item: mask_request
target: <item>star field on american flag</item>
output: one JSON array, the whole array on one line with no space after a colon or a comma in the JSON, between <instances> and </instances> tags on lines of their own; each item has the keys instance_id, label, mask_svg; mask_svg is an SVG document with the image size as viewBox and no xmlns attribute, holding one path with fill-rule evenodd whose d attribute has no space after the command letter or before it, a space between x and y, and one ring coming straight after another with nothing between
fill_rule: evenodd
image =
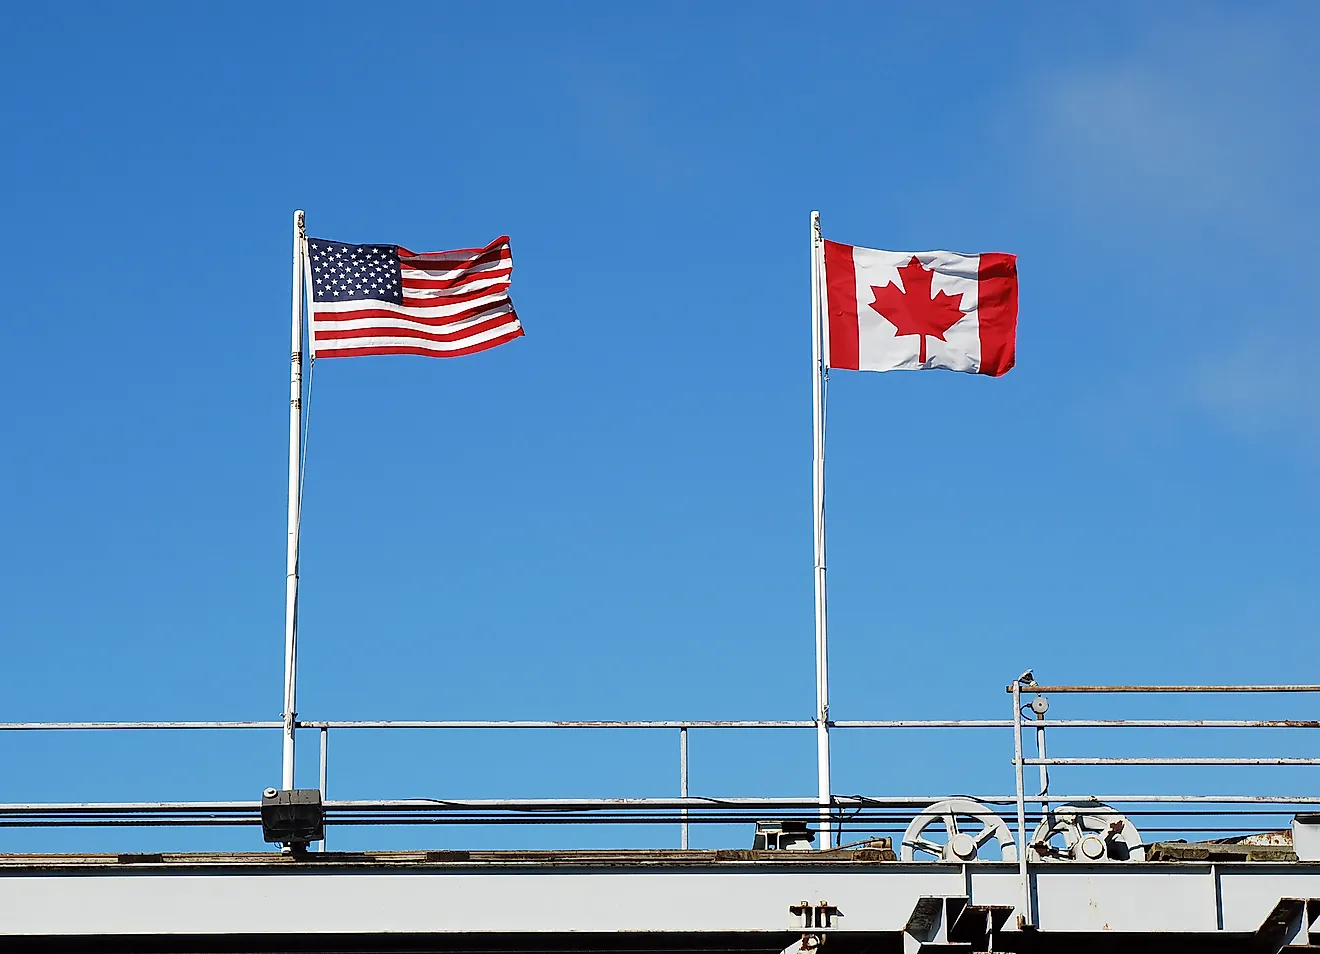
<instances>
[{"instance_id":1,"label":"star field on american flag","mask_svg":"<svg viewBox=\"0 0 1320 954\"><path fill-rule=\"evenodd\" d=\"M308 242L312 268L312 285L314 300L320 302L366 300L403 304L403 291L399 250L397 246L356 245L317 239Z\"/></svg>"}]
</instances>

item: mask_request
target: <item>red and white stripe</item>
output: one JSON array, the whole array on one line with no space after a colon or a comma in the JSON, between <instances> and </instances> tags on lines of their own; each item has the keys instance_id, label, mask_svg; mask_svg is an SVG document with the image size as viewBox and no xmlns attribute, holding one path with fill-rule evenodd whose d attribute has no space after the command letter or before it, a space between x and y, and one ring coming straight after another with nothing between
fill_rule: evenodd
<instances>
[{"instance_id":1,"label":"red and white stripe","mask_svg":"<svg viewBox=\"0 0 1320 954\"><path fill-rule=\"evenodd\" d=\"M525 334L508 295L513 264L508 236L502 236L484 248L418 253L399 247L403 294L402 304L380 301L313 302L312 307L312 337L314 356L320 358L386 354L411 354L435 357L455 357L490 349Z\"/></svg>"}]
</instances>

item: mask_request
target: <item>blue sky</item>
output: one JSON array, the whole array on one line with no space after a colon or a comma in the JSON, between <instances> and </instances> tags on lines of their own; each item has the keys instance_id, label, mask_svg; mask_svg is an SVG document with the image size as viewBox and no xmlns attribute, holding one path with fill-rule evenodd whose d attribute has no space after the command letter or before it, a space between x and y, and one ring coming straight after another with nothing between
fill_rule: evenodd
<instances>
[{"instance_id":1,"label":"blue sky","mask_svg":"<svg viewBox=\"0 0 1320 954\"><path fill-rule=\"evenodd\" d=\"M820 4L438 6L364 16L358 5L143 5L14 9L2 45L0 94L10 145L0 156L7 342L0 352L3 720L278 718L281 683L290 212L305 207L312 235L440 250L512 235L524 340L465 360L356 359L317 368L306 479L300 701L303 718L810 718L813 711L807 213L820 209L827 238L885 248L1014 251L1022 274L1018 367L1007 376L835 373L830 388L829 497L833 711L835 718L1007 717L1004 683L1029 666L1050 682L1320 682L1313 651L1320 423L1314 374L1317 74L1309 41L1320 24L1313 4L944 5ZM673 737L356 735L332 742L332 797L666 795L676 788ZM3 801L252 797L278 779L279 739L264 732L242 737L4 737ZM836 790L886 795L1012 790L1008 735L850 736L837 741ZM811 794L815 782L810 735L694 735L693 790L701 794ZM10 846L257 846L247 832L5 834ZM570 843L574 835L525 832L344 832L337 846ZM1269 780L1182 776L1149 781L1243 789ZM1256 703L1255 714L1304 717L1295 703Z\"/></svg>"}]
</instances>

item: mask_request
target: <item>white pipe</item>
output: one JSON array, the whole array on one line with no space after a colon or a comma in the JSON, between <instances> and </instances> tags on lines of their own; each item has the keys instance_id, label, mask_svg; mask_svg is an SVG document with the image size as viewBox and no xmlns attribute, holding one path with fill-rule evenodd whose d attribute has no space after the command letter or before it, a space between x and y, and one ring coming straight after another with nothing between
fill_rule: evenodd
<instances>
[{"instance_id":1,"label":"white pipe","mask_svg":"<svg viewBox=\"0 0 1320 954\"><path fill-rule=\"evenodd\" d=\"M816 722L818 759L818 790L821 807L820 849L833 848L830 812L831 793L829 731L828 656L826 602L826 557L824 491L824 439L825 365L822 305L823 253L819 213L811 212L811 295L813 390L813 484L815 617L817 704Z\"/></svg>"},{"instance_id":2,"label":"white pipe","mask_svg":"<svg viewBox=\"0 0 1320 954\"><path fill-rule=\"evenodd\" d=\"M1039 757L1042 761L1039 767L1040 795L1044 796L1048 794L1048 769L1047 764L1046 735L1046 729L1043 723L1045 717L1043 712L1038 712L1036 716L1036 739ZM1048 811L1048 803L1043 803L1043 810Z\"/></svg>"},{"instance_id":3,"label":"white pipe","mask_svg":"<svg viewBox=\"0 0 1320 954\"><path fill-rule=\"evenodd\" d=\"M1021 679L1014 681L1011 687L1014 709L1014 761L1015 765L1018 857L1021 900L1021 907L1018 917L1018 928L1028 928L1033 926L1032 897L1028 864L1028 836L1026 828L1024 766L1025 762L1023 750L1021 700Z\"/></svg>"},{"instance_id":4,"label":"white pipe","mask_svg":"<svg viewBox=\"0 0 1320 954\"><path fill-rule=\"evenodd\" d=\"M688 728L685 726L680 728L680 795L681 799L687 799L689 795ZM690 847L690 827L688 821L688 812L685 807L682 811L681 840L681 848L685 850Z\"/></svg>"},{"instance_id":5,"label":"white pipe","mask_svg":"<svg viewBox=\"0 0 1320 954\"><path fill-rule=\"evenodd\" d=\"M320 730L319 788L323 804L327 800L328 782L328 728L323 726ZM326 841L324 837L318 843L316 850L323 853L326 849Z\"/></svg>"},{"instance_id":6,"label":"white pipe","mask_svg":"<svg viewBox=\"0 0 1320 954\"><path fill-rule=\"evenodd\" d=\"M294 213L291 326L291 364L289 426L289 468L286 573L285 666L283 716L282 788L290 791L294 786L294 771L296 707L297 629L298 568L300 519L300 475L302 440L303 309L305 221L304 212L300 210Z\"/></svg>"}]
</instances>

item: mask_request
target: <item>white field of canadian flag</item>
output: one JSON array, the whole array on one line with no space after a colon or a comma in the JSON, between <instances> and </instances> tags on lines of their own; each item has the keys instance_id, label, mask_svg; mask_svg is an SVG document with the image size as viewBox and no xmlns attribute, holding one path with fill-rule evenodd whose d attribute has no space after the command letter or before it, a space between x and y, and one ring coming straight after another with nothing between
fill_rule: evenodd
<instances>
[{"instance_id":1,"label":"white field of canadian flag","mask_svg":"<svg viewBox=\"0 0 1320 954\"><path fill-rule=\"evenodd\" d=\"M934 368L1001 376L1014 366L1018 303L1016 257L1005 253L962 254L944 251L914 252L884 251L825 241L826 361L830 368L880 371Z\"/></svg>"}]
</instances>

